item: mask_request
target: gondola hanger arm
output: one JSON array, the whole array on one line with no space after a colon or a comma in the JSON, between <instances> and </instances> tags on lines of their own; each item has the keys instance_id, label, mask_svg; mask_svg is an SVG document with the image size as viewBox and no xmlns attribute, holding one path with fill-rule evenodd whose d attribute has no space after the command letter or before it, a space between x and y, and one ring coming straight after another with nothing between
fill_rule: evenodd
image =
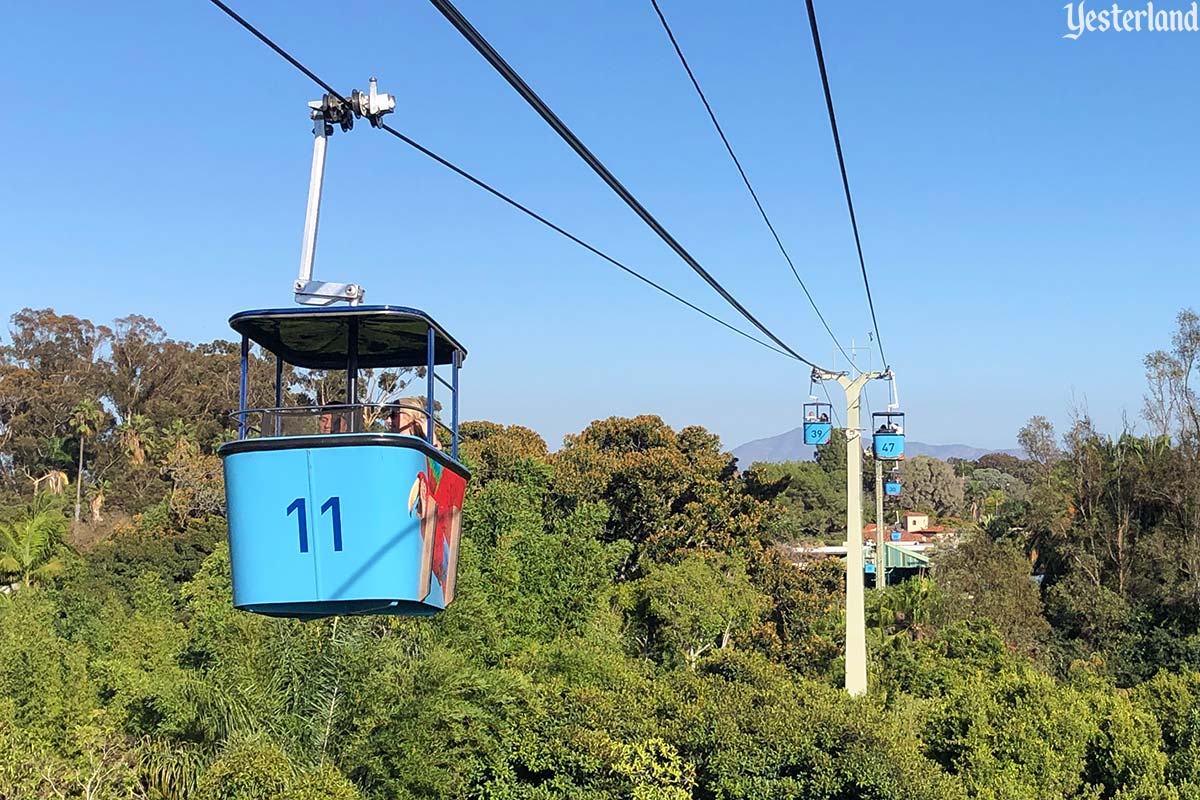
<instances>
[{"instance_id":1,"label":"gondola hanger arm","mask_svg":"<svg viewBox=\"0 0 1200 800\"><path fill-rule=\"evenodd\" d=\"M366 118L373 127L381 127L383 116L394 111L396 99L392 95L378 92L376 79L372 77L369 82L369 91L366 95L356 89L346 98L330 94L308 104L313 125L314 145L299 271L293 286L295 301L300 304L322 306L338 302L347 302L352 305L360 305L366 291L358 284L320 281L312 279L328 138L334 133L336 124L344 131L352 130L355 118Z\"/></svg>"}]
</instances>

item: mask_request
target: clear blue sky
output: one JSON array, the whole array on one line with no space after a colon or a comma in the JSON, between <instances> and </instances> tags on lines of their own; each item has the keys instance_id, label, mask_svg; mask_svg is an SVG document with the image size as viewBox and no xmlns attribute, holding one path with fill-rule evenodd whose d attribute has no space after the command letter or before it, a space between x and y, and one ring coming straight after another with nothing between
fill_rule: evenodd
<instances>
[{"instance_id":1,"label":"clear blue sky","mask_svg":"<svg viewBox=\"0 0 1200 800\"><path fill-rule=\"evenodd\" d=\"M1143 353L1167 344L1178 308L1196 303L1199 33L1090 34L1068 42L1061 1L887 3L822 0L818 12L887 353L897 375L913 439L1011 447L1022 420L1040 412L1064 426L1073 400L1085 402L1103 430L1139 415ZM134 311L154 317L177 339L224 337L233 310L291 304L312 144L304 104L319 95L312 84L204 1L100 4L77 2L9 4L0 58L6 93L0 221L0 314L43 306L105 322ZM331 142L316 275L363 283L371 301L426 307L471 349L464 376L466 416L529 424L556 446L562 435L611 414L659 413L673 425L706 424L730 446L797 426L808 372L667 300L364 124ZM597 3L460 1L460 8L608 165L712 272L797 350L827 363L832 347L764 229L645 0ZM242 2L235 7L340 89L365 88L370 74L399 99L391 124L730 321L735 316L592 175L426 2ZM816 298L839 336L866 341L869 324L802 2L662 0L663 8Z\"/></svg>"}]
</instances>

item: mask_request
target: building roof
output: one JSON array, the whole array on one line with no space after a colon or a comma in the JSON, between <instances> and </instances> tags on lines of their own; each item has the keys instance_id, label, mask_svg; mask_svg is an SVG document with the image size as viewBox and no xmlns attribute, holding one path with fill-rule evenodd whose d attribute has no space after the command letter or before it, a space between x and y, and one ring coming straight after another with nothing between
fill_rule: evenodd
<instances>
[{"instance_id":1,"label":"building roof","mask_svg":"<svg viewBox=\"0 0 1200 800\"><path fill-rule=\"evenodd\" d=\"M942 532L942 528L917 531L908 531L902 528L885 529L885 537L890 541L896 541L914 543L925 543L929 541L929 533ZM873 542L876 537L876 527L873 522L864 526L863 533L863 540ZM899 533L899 539L893 539L891 535Z\"/></svg>"}]
</instances>

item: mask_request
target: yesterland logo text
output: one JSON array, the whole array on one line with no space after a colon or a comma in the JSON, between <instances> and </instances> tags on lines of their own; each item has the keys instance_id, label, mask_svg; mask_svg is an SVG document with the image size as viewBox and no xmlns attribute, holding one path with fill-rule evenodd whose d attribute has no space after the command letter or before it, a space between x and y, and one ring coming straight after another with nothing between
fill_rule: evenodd
<instances>
[{"instance_id":1,"label":"yesterland logo text","mask_svg":"<svg viewBox=\"0 0 1200 800\"><path fill-rule=\"evenodd\" d=\"M1128 8L1116 3L1088 9L1086 0L1065 5L1068 32L1062 38L1077 40L1086 32L1200 32L1200 19L1198 15L1198 3L1171 8L1156 7L1155 2L1148 2L1143 6Z\"/></svg>"}]
</instances>

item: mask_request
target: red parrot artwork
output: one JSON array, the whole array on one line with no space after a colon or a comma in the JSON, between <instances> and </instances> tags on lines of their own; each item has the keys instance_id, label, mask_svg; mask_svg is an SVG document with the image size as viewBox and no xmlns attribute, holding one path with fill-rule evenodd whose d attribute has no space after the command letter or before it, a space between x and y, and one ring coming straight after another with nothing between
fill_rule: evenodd
<instances>
[{"instance_id":1,"label":"red parrot artwork","mask_svg":"<svg viewBox=\"0 0 1200 800\"><path fill-rule=\"evenodd\" d=\"M453 600L461 527L461 513L467 480L431 458L426 457L426 469L418 473L410 492L408 504L410 516L415 510L419 520L422 539L422 552L417 597L418 601L424 601L431 590L431 576L436 577L442 590L444 604L448 605Z\"/></svg>"}]
</instances>

